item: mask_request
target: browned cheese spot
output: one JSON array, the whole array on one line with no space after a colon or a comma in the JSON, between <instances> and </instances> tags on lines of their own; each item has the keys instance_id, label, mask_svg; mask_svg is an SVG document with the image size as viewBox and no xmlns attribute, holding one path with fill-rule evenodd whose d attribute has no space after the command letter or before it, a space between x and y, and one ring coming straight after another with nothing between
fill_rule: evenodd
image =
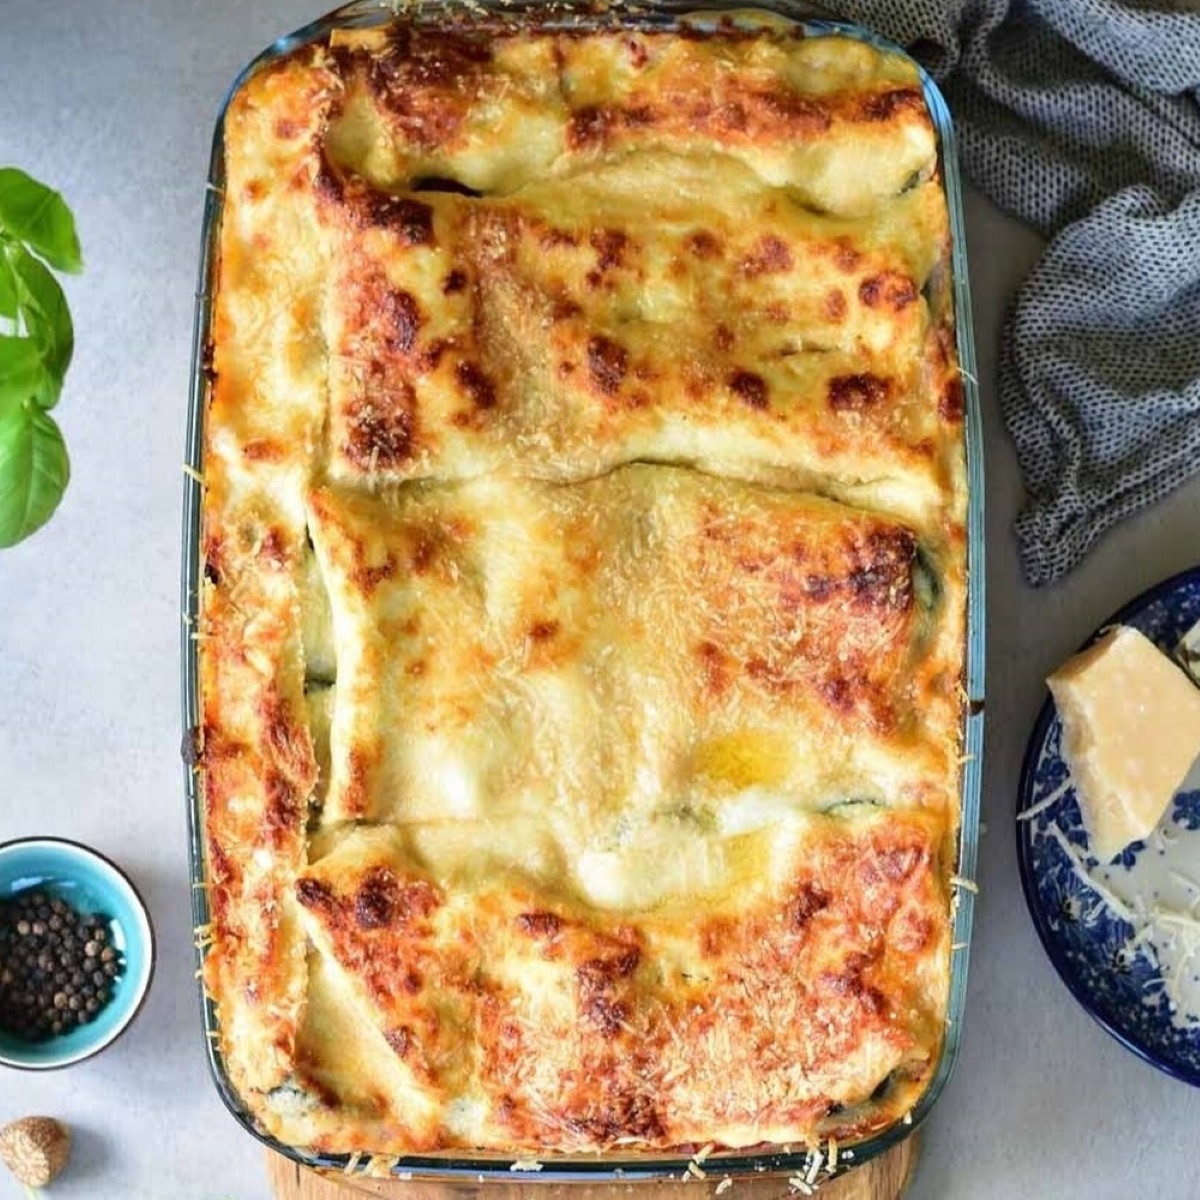
<instances>
[{"instance_id":1,"label":"browned cheese spot","mask_svg":"<svg viewBox=\"0 0 1200 1200\"><path fill-rule=\"evenodd\" d=\"M699 660L700 678L705 691L719 697L728 689L731 681L731 666L727 654L714 642L704 641L697 646L696 653Z\"/></svg>"},{"instance_id":2,"label":"browned cheese spot","mask_svg":"<svg viewBox=\"0 0 1200 1200\"><path fill-rule=\"evenodd\" d=\"M927 109L920 89L913 87L903 87L881 92L862 98L860 112L867 121L886 121L903 112L924 113Z\"/></svg>"},{"instance_id":3,"label":"browned cheese spot","mask_svg":"<svg viewBox=\"0 0 1200 1200\"><path fill-rule=\"evenodd\" d=\"M265 533L259 547L259 557L271 566L277 568L283 567L288 561L289 556L285 536L278 527L272 526Z\"/></svg>"},{"instance_id":4,"label":"browned cheese spot","mask_svg":"<svg viewBox=\"0 0 1200 1200\"><path fill-rule=\"evenodd\" d=\"M906 611L912 604L912 568L917 548L915 536L906 529L893 528L871 532L856 549L854 569L848 575L848 585L855 599L874 608Z\"/></svg>"},{"instance_id":5,"label":"browned cheese spot","mask_svg":"<svg viewBox=\"0 0 1200 1200\"><path fill-rule=\"evenodd\" d=\"M894 948L904 953L917 954L928 945L933 937L934 929L932 921L921 913L910 910L906 910L898 916L889 930L889 939Z\"/></svg>"},{"instance_id":6,"label":"browned cheese spot","mask_svg":"<svg viewBox=\"0 0 1200 1200\"><path fill-rule=\"evenodd\" d=\"M392 871L385 867L376 867L367 873L357 890L355 901L355 915L356 923L360 929L380 929L392 923L399 903L399 885Z\"/></svg>"},{"instance_id":7,"label":"browned cheese spot","mask_svg":"<svg viewBox=\"0 0 1200 1200\"><path fill-rule=\"evenodd\" d=\"M444 355L450 348L450 342L446 339L438 338L430 341L419 356L417 361L419 369L427 372L435 370Z\"/></svg>"},{"instance_id":8,"label":"browned cheese spot","mask_svg":"<svg viewBox=\"0 0 1200 1200\"><path fill-rule=\"evenodd\" d=\"M380 364L370 364L368 390L347 414L347 434L341 450L353 465L362 470L390 470L404 465L414 455L416 428L416 399L413 387L403 380L392 380L389 385L382 380L383 371Z\"/></svg>"},{"instance_id":9,"label":"browned cheese spot","mask_svg":"<svg viewBox=\"0 0 1200 1200\"><path fill-rule=\"evenodd\" d=\"M829 384L828 393L830 407L837 412L863 412L883 403L889 397L890 385L887 380L869 373L833 377Z\"/></svg>"},{"instance_id":10,"label":"browned cheese spot","mask_svg":"<svg viewBox=\"0 0 1200 1200\"><path fill-rule=\"evenodd\" d=\"M586 961L577 969L576 974L580 997L582 1016L597 1028L604 1037L612 1038L618 1035L630 1017L627 1004L614 996L614 991L634 973L640 961L640 951L635 947L629 947L614 957L599 957Z\"/></svg>"},{"instance_id":11,"label":"browned cheese spot","mask_svg":"<svg viewBox=\"0 0 1200 1200\"><path fill-rule=\"evenodd\" d=\"M619 113L611 109L598 106L584 106L572 113L567 126L567 145L573 149L582 149L604 144L611 136L615 126L619 125Z\"/></svg>"},{"instance_id":12,"label":"browned cheese spot","mask_svg":"<svg viewBox=\"0 0 1200 1200\"><path fill-rule=\"evenodd\" d=\"M612 339L602 335L595 335L589 339L587 350L589 377L592 386L605 396L611 397L617 394L628 368L628 356L626 350Z\"/></svg>"},{"instance_id":13,"label":"browned cheese spot","mask_svg":"<svg viewBox=\"0 0 1200 1200\"><path fill-rule=\"evenodd\" d=\"M394 576L397 565L396 561L390 554L382 563L368 566L363 564L352 571L352 577L357 586L362 590L364 594L369 595L384 581Z\"/></svg>"},{"instance_id":14,"label":"browned cheese spot","mask_svg":"<svg viewBox=\"0 0 1200 1200\"><path fill-rule=\"evenodd\" d=\"M477 409L486 410L493 408L497 401L496 389L489 377L474 363L467 361L460 361L455 366L455 375L459 385L468 396Z\"/></svg>"},{"instance_id":15,"label":"browned cheese spot","mask_svg":"<svg viewBox=\"0 0 1200 1200\"><path fill-rule=\"evenodd\" d=\"M389 33L389 45L385 53L372 56L372 62L379 72L377 81L382 87L393 81L401 81L407 85L452 87L477 77L492 58L490 39L486 34L457 33L445 30L430 31L397 24ZM397 98L401 103L405 99L401 93Z\"/></svg>"},{"instance_id":16,"label":"browned cheese spot","mask_svg":"<svg viewBox=\"0 0 1200 1200\"><path fill-rule=\"evenodd\" d=\"M688 236L686 243L688 249L696 257L702 259L714 259L721 253L722 244L716 235L707 230L697 230Z\"/></svg>"},{"instance_id":17,"label":"browned cheese spot","mask_svg":"<svg viewBox=\"0 0 1200 1200\"><path fill-rule=\"evenodd\" d=\"M346 185L341 175L329 160L322 149L317 170L312 183L314 197L319 204L331 209L344 205L346 198Z\"/></svg>"},{"instance_id":18,"label":"browned cheese spot","mask_svg":"<svg viewBox=\"0 0 1200 1200\"><path fill-rule=\"evenodd\" d=\"M303 877L296 882L295 889L297 898L300 904L306 908L313 910L328 910L332 908L334 901L333 893L327 884L319 880Z\"/></svg>"},{"instance_id":19,"label":"browned cheese spot","mask_svg":"<svg viewBox=\"0 0 1200 1200\"><path fill-rule=\"evenodd\" d=\"M570 248L577 246L578 242L577 236L571 232L553 227L549 227L542 232L539 237L539 244L543 249Z\"/></svg>"},{"instance_id":20,"label":"browned cheese spot","mask_svg":"<svg viewBox=\"0 0 1200 1200\"><path fill-rule=\"evenodd\" d=\"M307 806L306 796L302 796L295 783L276 768L271 768L268 773L265 785L266 801L262 823L273 844L279 846L300 830Z\"/></svg>"},{"instance_id":21,"label":"browned cheese spot","mask_svg":"<svg viewBox=\"0 0 1200 1200\"><path fill-rule=\"evenodd\" d=\"M886 999L878 989L864 981L863 974L872 961L869 956L860 954L849 957L845 970L838 972L827 972L818 977L818 982L826 990L836 996L852 1000L874 1016L883 1016L887 1009Z\"/></svg>"},{"instance_id":22,"label":"browned cheese spot","mask_svg":"<svg viewBox=\"0 0 1200 1200\"><path fill-rule=\"evenodd\" d=\"M578 316L583 312L580 305L568 297L559 295L554 297L551 306L550 317L556 323L568 320Z\"/></svg>"},{"instance_id":23,"label":"browned cheese spot","mask_svg":"<svg viewBox=\"0 0 1200 1200\"><path fill-rule=\"evenodd\" d=\"M802 95L783 87L777 87L757 93L755 98L780 121L796 133L809 136L826 131L832 124L832 117L826 106L820 101Z\"/></svg>"},{"instance_id":24,"label":"browned cheese spot","mask_svg":"<svg viewBox=\"0 0 1200 1200\"><path fill-rule=\"evenodd\" d=\"M313 184L314 191L319 201L330 208L343 211L347 220L359 228L386 228L392 231L403 244L409 246L431 245L434 241L433 212L431 206L408 195L398 195L378 190L356 175L344 175L323 156Z\"/></svg>"},{"instance_id":25,"label":"browned cheese spot","mask_svg":"<svg viewBox=\"0 0 1200 1200\"><path fill-rule=\"evenodd\" d=\"M428 204L406 197L393 197L387 196L371 207L372 224L387 225L409 246L431 245L434 241L433 222L433 210Z\"/></svg>"},{"instance_id":26,"label":"browned cheese spot","mask_svg":"<svg viewBox=\"0 0 1200 1200\"><path fill-rule=\"evenodd\" d=\"M406 1059L412 1047L413 1039L411 1029L407 1026L400 1026L385 1032L385 1039L393 1051L402 1059Z\"/></svg>"},{"instance_id":27,"label":"browned cheese spot","mask_svg":"<svg viewBox=\"0 0 1200 1200\"><path fill-rule=\"evenodd\" d=\"M898 312L916 300L918 296L918 288L912 278L899 272L888 270L867 278L859 285L859 296L863 304L869 307L883 306Z\"/></svg>"},{"instance_id":28,"label":"browned cheese spot","mask_svg":"<svg viewBox=\"0 0 1200 1200\"><path fill-rule=\"evenodd\" d=\"M432 885L420 879L401 884L389 867L379 866L368 871L356 892L354 912L356 923L360 929L371 930L395 925L406 926L429 917L441 905L438 893Z\"/></svg>"},{"instance_id":29,"label":"browned cheese spot","mask_svg":"<svg viewBox=\"0 0 1200 1200\"><path fill-rule=\"evenodd\" d=\"M424 575L437 557L439 539L427 530L419 530L416 534L410 555L410 570L417 575Z\"/></svg>"},{"instance_id":30,"label":"browned cheese spot","mask_svg":"<svg viewBox=\"0 0 1200 1200\"><path fill-rule=\"evenodd\" d=\"M281 462L286 456L286 448L278 441L263 438L246 442L242 449L243 456L248 460L254 462Z\"/></svg>"},{"instance_id":31,"label":"browned cheese spot","mask_svg":"<svg viewBox=\"0 0 1200 1200\"><path fill-rule=\"evenodd\" d=\"M418 148L432 150L454 140L473 101L482 95L489 84L488 66L492 57L488 38L438 31L434 36L427 31L397 26L385 51L364 56L366 83L400 137Z\"/></svg>"},{"instance_id":32,"label":"browned cheese spot","mask_svg":"<svg viewBox=\"0 0 1200 1200\"><path fill-rule=\"evenodd\" d=\"M714 111L714 124L717 129L730 133L741 133L745 131L749 123L747 110L744 103L738 100L730 100L719 106Z\"/></svg>"},{"instance_id":33,"label":"browned cheese spot","mask_svg":"<svg viewBox=\"0 0 1200 1200\"><path fill-rule=\"evenodd\" d=\"M794 894L785 906L785 916L788 923L795 931L805 927L813 916L830 905L830 896L818 886L811 884L803 884Z\"/></svg>"},{"instance_id":34,"label":"browned cheese spot","mask_svg":"<svg viewBox=\"0 0 1200 1200\"><path fill-rule=\"evenodd\" d=\"M573 112L567 126L567 144L570 149L577 150L602 147L620 132L645 128L655 124L656 114L649 105L633 105L623 108L608 106L584 106Z\"/></svg>"},{"instance_id":35,"label":"browned cheese spot","mask_svg":"<svg viewBox=\"0 0 1200 1200\"><path fill-rule=\"evenodd\" d=\"M728 381L730 390L747 406L760 411L768 408L768 386L761 376L752 372L741 370L734 373Z\"/></svg>"},{"instance_id":36,"label":"browned cheese spot","mask_svg":"<svg viewBox=\"0 0 1200 1200\"><path fill-rule=\"evenodd\" d=\"M947 380L942 390L939 400L939 415L948 422L954 423L962 420L965 407L965 396L963 386L960 378L954 377Z\"/></svg>"},{"instance_id":37,"label":"browned cheese spot","mask_svg":"<svg viewBox=\"0 0 1200 1200\"><path fill-rule=\"evenodd\" d=\"M627 235L620 230L606 229L593 232L589 240L597 256L596 267L601 272L616 268L620 268L623 264L624 255L629 243Z\"/></svg>"},{"instance_id":38,"label":"browned cheese spot","mask_svg":"<svg viewBox=\"0 0 1200 1200\"><path fill-rule=\"evenodd\" d=\"M849 239L841 238L834 243L834 261L836 266L844 272L851 272L859 265L862 256Z\"/></svg>"},{"instance_id":39,"label":"browned cheese spot","mask_svg":"<svg viewBox=\"0 0 1200 1200\"><path fill-rule=\"evenodd\" d=\"M632 1137L651 1142L660 1141L664 1135L664 1127L653 1096L643 1084L618 1087L611 1096L611 1102L595 1111L573 1119L574 1123L590 1137L601 1143L608 1143L619 1137Z\"/></svg>"},{"instance_id":40,"label":"browned cheese spot","mask_svg":"<svg viewBox=\"0 0 1200 1200\"><path fill-rule=\"evenodd\" d=\"M751 252L740 262L740 270L750 279L766 274L775 274L789 271L794 265L792 253L787 244L777 236L768 234L760 238Z\"/></svg>"},{"instance_id":41,"label":"browned cheese spot","mask_svg":"<svg viewBox=\"0 0 1200 1200\"><path fill-rule=\"evenodd\" d=\"M376 298L379 304L375 319L383 336L384 346L392 353L409 354L415 345L423 319L419 304L411 294L403 290L381 289Z\"/></svg>"},{"instance_id":42,"label":"browned cheese spot","mask_svg":"<svg viewBox=\"0 0 1200 1200\"><path fill-rule=\"evenodd\" d=\"M561 932L564 924L563 919L553 912L541 910L519 914L516 919L516 924L523 934L541 940L552 940Z\"/></svg>"},{"instance_id":43,"label":"browned cheese spot","mask_svg":"<svg viewBox=\"0 0 1200 1200\"><path fill-rule=\"evenodd\" d=\"M817 689L829 706L836 711L846 714L852 713L855 707L854 688L853 683L844 676L834 674L821 679L817 685Z\"/></svg>"}]
</instances>

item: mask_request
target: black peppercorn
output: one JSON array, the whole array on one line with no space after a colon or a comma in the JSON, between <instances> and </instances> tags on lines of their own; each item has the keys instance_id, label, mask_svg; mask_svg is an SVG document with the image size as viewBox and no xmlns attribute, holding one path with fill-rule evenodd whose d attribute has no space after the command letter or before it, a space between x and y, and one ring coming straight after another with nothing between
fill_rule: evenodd
<instances>
[{"instance_id":1,"label":"black peppercorn","mask_svg":"<svg viewBox=\"0 0 1200 1200\"><path fill-rule=\"evenodd\" d=\"M63 1034L94 1019L110 1000L112 984L119 978L123 968L119 952L111 945L107 917L80 913L65 900L39 889L32 889L0 901L0 1027L26 1040L37 1041Z\"/></svg>"}]
</instances>

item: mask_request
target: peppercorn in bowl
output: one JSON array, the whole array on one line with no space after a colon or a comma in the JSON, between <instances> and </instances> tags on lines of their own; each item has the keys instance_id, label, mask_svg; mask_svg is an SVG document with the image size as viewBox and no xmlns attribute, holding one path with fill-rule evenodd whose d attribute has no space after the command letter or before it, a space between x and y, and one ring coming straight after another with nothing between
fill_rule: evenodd
<instances>
[{"instance_id":1,"label":"peppercorn in bowl","mask_svg":"<svg viewBox=\"0 0 1200 1200\"><path fill-rule=\"evenodd\" d=\"M136 1016L149 989L154 965L154 936L146 906L128 877L106 857L78 843L56 838L32 838L0 844L0 1065L34 1070L65 1067L95 1055L116 1040Z\"/></svg>"}]
</instances>

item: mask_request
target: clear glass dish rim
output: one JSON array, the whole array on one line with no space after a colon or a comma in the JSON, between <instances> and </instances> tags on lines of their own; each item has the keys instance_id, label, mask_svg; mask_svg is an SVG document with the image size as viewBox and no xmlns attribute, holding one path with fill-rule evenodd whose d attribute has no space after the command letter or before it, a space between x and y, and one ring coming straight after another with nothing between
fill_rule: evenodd
<instances>
[{"instance_id":1,"label":"clear glass dish rim","mask_svg":"<svg viewBox=\"0 0 1200 1200\"><path fill-rule=\"evenodd\" d=\"M910 57L903 48L861 26L835 18L808 0L761 0L749 7L722 0L660 0L598 15L579 0L548 4L537 0L488 0L451 10L451 0L392 5L376 0L354 0L274 43L251 61L231 84L215 123L203 216L186 433L181 594L181 637L183 749L194 928L209 923L203 809L197 784L194 752L199 724L198 643L192 635L197 617L200 571L204 411L209 379L208 352L223 182L224 120L229 101L249 76L271 62L338 29L378 25L397 15L423 22L458 24L484 14L507 22L535 16L540 26L577 25L581 18L644 28L669 27L687 15L758 14L786 18L812 34L837 33ZM916 64L938 137L941 174L950 218L952 291L956 341L964 393L968 493L966 702L963 710L964 756L956 877L970 882L975 877L982 778L985 642L984 491L982 421L978 393L961 185L953 124L941 91L925 70ZM494 1180L547 1183L577 1181L629 1183L683 1178L692 1159L683 1155L628 1153L546 1158L538 1172L514 1172L512 1157L471 1155L408 1156L395 1161L390 1173L407 1178ZM833 1172L838 1175L888 1151L920 1125L939 1099L957 1060L965 1003L975 893L967 885L956 888L947 1028L935 1074L915 1107L903 1118L843 1151ZM220 1097L236 1120L264 1145L303 1165L339 1173L352 1168L350 1156L318 1154L282 1142L259 1127L230 1082L217 1040L217 1009L199 980L203 1028L209 1068ZM803 1173L813 1164L812 1152L775 1148L722 1152L706 1160L707 1176ZM196 947L197 967L202 966L204 951Z\"/></svg>"}]
</instances>

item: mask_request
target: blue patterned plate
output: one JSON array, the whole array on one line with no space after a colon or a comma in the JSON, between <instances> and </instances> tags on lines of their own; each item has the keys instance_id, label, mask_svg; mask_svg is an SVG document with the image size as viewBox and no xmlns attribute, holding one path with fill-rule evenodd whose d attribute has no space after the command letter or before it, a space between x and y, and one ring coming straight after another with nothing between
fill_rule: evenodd
<instances>
[{"instance_id":1,"label":"blue patterned plate","mask_svg":"<svg viewBox=\"0 0 1200 1200\"><path fill-rule=\"evenodd\" d=\"M1135 842L1111 863L1101 864L1091 855L1074 788L1061 752L1061 725L1051 699L1046 700L1031 736L1022 770L1016 820L1018 859L1025 896L1038 933L1053 964L1077 1000L1115 1038L1147 1062L1194 1086L1200 1086L1200 769L1194 767L1157 829L1143 842ZM1169 654L1186 631L1200 619L1200 570L1199 566L1164 581L1129 603L1100 628L1119 623L1134 626Z\"/></svg>"}]
</instances>

